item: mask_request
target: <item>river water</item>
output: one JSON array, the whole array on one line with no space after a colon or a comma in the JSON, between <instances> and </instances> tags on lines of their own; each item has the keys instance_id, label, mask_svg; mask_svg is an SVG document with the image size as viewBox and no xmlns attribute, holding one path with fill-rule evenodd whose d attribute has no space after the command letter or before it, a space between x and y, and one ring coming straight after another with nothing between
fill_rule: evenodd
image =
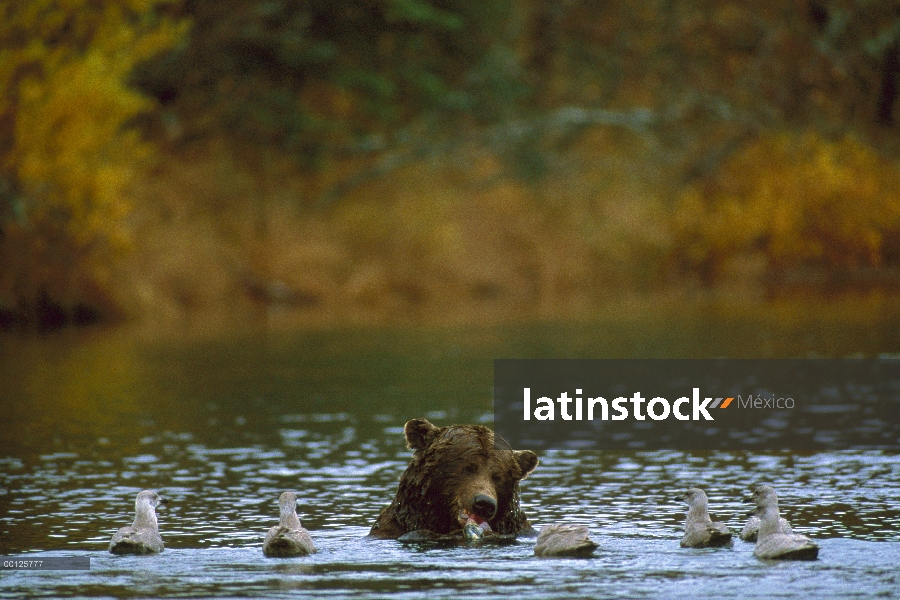
<instances>
[{"instance_id":1,"label":"river water","mask_svg":"<svg viewBox=\"0 0 900 600\"><path fill-rule=\"evenodd\" d=\"M493 358L713 357L875 356L900 351L900 312L861 311L856 318L830 318L828 310L768 310L752 313L699 310L670 314L613 315L582 323L451 327L334 328L285 334L251 329L213 337L180 332L152 337L122 329L0 338L0 375L3 417L0 428L0 554L9 557L88 556L91 567L84 571L0 570L0 597L291 597L296 596L421 598L512 595L523 597L899 597L900 586L900 453L882 450L850 450L818 453L541 451L539 467L521 485L522 504L535 526L559 521L586 524L600 547L590 559L536 559L530 538L511 545L433 546L364 539L378 512L390 501L409 458L401 429L406 420L423 415L439 425L466 422L490 424ZM783 516L821 545L819 561L775 564L753 558L752 545L737 541L731 549L689 550L679 548L686 508L677 497L686 486L706 488L713 516L739 531L751 507L744 502L752 482L771 482L779 492ZM105 550L114 531L132 520L135 493L144 488L158 489L170 502L158 514L166 551L156 556L114 557ZM267 560L260 551L265 529L277 523L279 492L295 490L300 516L320 548L316 556Z\"/></svg>"}]
</instances>

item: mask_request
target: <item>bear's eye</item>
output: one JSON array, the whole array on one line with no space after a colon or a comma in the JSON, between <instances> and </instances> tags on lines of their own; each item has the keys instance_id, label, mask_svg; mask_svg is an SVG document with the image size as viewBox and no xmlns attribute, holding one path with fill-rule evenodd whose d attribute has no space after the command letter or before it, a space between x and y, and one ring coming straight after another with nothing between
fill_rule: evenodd
<instances>
[{"instance_id":1,"label":"bear's eye","mask_svg":"<svg viewBox=\"0 0 900 600\"><path fill-rule=\"evenodd\" d=\"M501 482L503 478L499 472L494 472L490 475L494 483L499 483Z\"/></svg>"},{"instance_id":2,"label":"bear's eye","mask_svg":"<svg viewBox=\"0 0 900 600\"><path fill-rule=\"evenodd\" d=\"M466 465L463 469L463 473L466 475L474 475L478 472L478 467L475 465Z\"/></svg>"}]
</instances>

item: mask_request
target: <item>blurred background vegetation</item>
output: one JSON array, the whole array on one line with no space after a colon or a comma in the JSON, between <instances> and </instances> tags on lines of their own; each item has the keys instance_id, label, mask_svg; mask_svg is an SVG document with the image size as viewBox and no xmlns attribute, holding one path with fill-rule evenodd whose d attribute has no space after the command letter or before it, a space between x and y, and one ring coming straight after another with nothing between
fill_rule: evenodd
<instances>
[{"instance_id":1,"label":"blurred background vegetation","mask_svg":"<svg viewBox=\"0 0 900 600\"><path fill-rule=\"evenodd\" d=\"M766 296L794 291L891 290L900 282L900 192L898 108L900 89L900 0L763 0L750 4L723 0L590 2L586 0L310 0L306 2L226 0L0 0L0 324L5 327L62 325L132 317L155 320L285 309L310 318L390 319L412 315L455 314L465 319L515 315L566 315L624 295L736 293Z\"/></svg>"}]
</instances>

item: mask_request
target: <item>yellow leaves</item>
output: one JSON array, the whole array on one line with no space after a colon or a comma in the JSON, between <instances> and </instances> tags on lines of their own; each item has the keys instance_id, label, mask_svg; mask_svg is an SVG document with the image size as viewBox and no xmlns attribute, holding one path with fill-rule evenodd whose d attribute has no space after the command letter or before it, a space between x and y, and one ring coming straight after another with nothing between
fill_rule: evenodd
<instances>
[{"instance_id":1,"label":"yellow leaves","mask_svg":"<svg viewBox=\"0 0 900 600\"><path fill-rule=\"evenodd\" d=\"M119 224L126 211L126 192L139 161L150 152L134 135L121 131L124 123L150 104L147 100L124 86L122 68L103 54L94 51L80 60L68 62L39 81L32 80L23 86L15 126L15 146L6 158L9 166L15 168L22 191L30 198L64 209L70 215L65 225L76 245L83 246L100 237L121 238Z\"/></svg>"},{"instance_id":2,"label":"yellow leaves","mask_svg":"<svg viewBox=\"0 0 900 600\"><path fill-rule=\"evenodd\" d=\"M714 278L724 263L737 256L760 252L766 257L770 270L779 271L806 267L843 268L880 265L885 259L883 241L888 235L900 233L900 175L895 165L889 163L868 147L851 138L830 141L816 134L779 133L761 138L725 163L711 182L688 189L679 202L673 222L682 250L678 251L682 263L705 272L707 276Z\"/></svg>"},{"instance_id":3,"label":"yellow leaves","mask_svg":"<svg viewBox=\"0 0 900 600\"><path fill-rule=\"evenodd\" d=\"M47 290L47 279L71 277L72 273L53 273L54 269L84 271L79 275L88 278L108 272L109 263L127 245L129 236L125 221L130 209L129 188L153 151L128 125L136 116L152 107L152 102L127 86L128 75L137 63L177 44L186 31L186 25L158 18L153 9L159 2L148 0L39 0L31 2L0 1L0 14L9 17L0 24L0 123L7 122L12 143L0 149L0 177L12 182L27 204L23 235L29 235L37 256L51 264L21 265L19 272L0 273L0 299L18 296L17 303L28 303ZM15 248L0 248L0 256L17 252ZM26 243L21 235L16 237L18 244Z\"/></svg>"}]
</instances>

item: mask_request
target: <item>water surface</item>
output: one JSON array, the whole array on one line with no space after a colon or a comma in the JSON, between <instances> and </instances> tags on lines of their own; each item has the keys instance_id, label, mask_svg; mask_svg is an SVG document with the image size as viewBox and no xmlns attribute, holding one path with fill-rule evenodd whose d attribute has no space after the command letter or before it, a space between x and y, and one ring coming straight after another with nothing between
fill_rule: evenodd
<instances>
[{"instance_id":1,"label":"water surface","mask_svg":"<svg viewBox=\"0 0 900 600\"><path fill-rule=\"evenodd\" d=\"M812 454L542 451L538 469L521 484L523 505L534 525L562 521L587 524L600 547L592 559L541 560L533 557L533 539L511 545L440 547L363 539L378 513L390 501L409 456L401 433L404 421L424 415L438 424L491 421L492 359L499 357L708 357L874 356L900 351L900 317L888 311L850 322L785 316L777 310L748 315L703 310L674 316L651 313L584 323L432 328L338 329L296 333L248 332L211 338L177 337L150 339L121 330L0 339L0 376L4 416L0 423L0 555L89 555L91 571L44 572L0 571L1 597L285 597L297 595L406 598L463 596L768 597L896 597L900 583L900 461L896 452L852 450ZM686 507L676 498L682 488L698 485L707 489L713 515L738 531L751 507L743 502L751 482L768 481L778 489L785 517L821 544L820 560L809 563L769 563L753 558L751 545L737 541L733 549L687 550L678 547ZM114 557L105 550L114 530L131 522L136 492L155 487L171 500L158 517L167 550L156 557ZM297 491L300 516L321 549L314 557L266 560L260 551L265 530L277 522L279 492Z\"/></svg>"}]
</instances>

